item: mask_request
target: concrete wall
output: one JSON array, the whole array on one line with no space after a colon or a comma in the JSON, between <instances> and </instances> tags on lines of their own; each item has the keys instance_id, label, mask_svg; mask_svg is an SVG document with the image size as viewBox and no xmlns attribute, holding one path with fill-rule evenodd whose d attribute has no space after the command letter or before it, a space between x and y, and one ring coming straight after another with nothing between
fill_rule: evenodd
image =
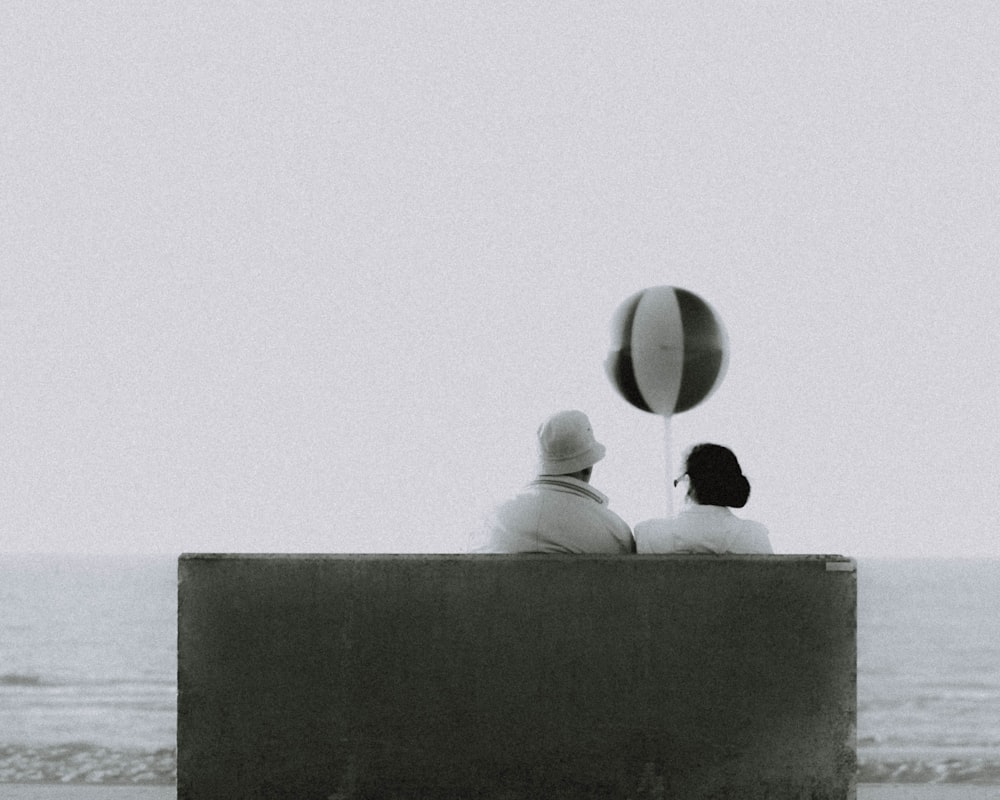
<instances>
[{"instance_id":1,"label":"concrete wall","mask_svg":"<svg viewBox=\"0 0 1000 800\"><path fill-rule=\"evenodd\" d=\"M323 800L457 800L718 798L839 800L854 796L856 698L856 575L853 561L836 556L409 556L184 555L179 562L179 643L178 796L181 800L212 798Z\"/></svg>"}]
</instances>

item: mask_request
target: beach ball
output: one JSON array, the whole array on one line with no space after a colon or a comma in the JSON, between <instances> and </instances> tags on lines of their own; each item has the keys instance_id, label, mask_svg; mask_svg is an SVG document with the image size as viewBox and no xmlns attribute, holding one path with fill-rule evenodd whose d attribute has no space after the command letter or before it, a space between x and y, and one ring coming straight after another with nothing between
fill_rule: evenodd
<instances>
[{"instance_id":1,"label":"beach ball","mask_svg":"<svg viewBox=\"0 0 1000 800\"><path fill-rule=\"evenodd\" d=\"M604 367L615 390L628 402L641 410L667 417L691 409L709 397L721 383L728 365L728 340L723 324L709 304L692 292L671 286L659 286L645 289L627 298L617 309L611 322L611 347Z\"/></svg>"}]
</instances>

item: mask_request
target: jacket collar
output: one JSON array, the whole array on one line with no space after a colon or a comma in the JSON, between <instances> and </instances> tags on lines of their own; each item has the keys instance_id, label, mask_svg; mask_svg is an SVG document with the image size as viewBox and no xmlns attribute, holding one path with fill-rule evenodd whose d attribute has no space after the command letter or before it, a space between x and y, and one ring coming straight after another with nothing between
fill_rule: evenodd
<instances>
[{"instance_id":1,"label":"jacket collar","mask_svg":"<svg viewBox=\"0 0 1000 800\"><path fill-rule=\"evenodd\" d=\"M602 505L607 505L608 498L588 483L565 475L540 475L530 483L528 487L533 487L574 494L594 501Z\"/></svg>"},{"instance_id":2,"label":"jacket collar","mask_svg":"<svg viewBox=\"0 0 1000 800\"><path fill-rule=\"evenodd\" d=\"M688 501L682 509L682 513L716 514L720 514L732 515L732 511L728 507L713 505L704 505Z\"/></svg>"}]
</instances>

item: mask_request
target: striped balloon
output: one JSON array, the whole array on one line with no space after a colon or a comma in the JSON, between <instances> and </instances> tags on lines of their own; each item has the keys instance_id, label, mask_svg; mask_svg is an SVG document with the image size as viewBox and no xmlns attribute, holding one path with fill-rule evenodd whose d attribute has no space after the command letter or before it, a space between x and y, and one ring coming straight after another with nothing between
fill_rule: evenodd
<instances>
[{"instance_id":1,"label":"striped balloon","mask_svg":"<svg viewBox=\"0 0 1000 800\"><path fill-rule=\"evenodd\" d=\"M619 306L612 320L612 344L605 366L609 379L624 399L639 409L667 417L689 410L707 398L721 383L728 365L728 341L724 327L712 308L698 296L686 290L668 286L647 288L631 296Z\"/></svg>"}]
</instances>

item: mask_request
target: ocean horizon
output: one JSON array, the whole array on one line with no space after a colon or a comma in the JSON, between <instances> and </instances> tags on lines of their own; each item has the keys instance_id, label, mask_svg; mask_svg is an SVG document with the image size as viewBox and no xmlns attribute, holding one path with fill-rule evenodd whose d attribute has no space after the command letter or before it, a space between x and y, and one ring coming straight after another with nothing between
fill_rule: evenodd
<instances>
[{"instance_id":1,"label":"ocean horizon","mask_svg":"<svg viewBox=\"0 0 1000 800\"><path fill-rule=\"evenodd\" d=\"M0 562L0 783L170 785L176 782L176 555L94 555L6 554ZM858 560L858 781L862 783L1000 783L1000 560L944 558L862 558Z\"/></svg>"}]
</instances>

